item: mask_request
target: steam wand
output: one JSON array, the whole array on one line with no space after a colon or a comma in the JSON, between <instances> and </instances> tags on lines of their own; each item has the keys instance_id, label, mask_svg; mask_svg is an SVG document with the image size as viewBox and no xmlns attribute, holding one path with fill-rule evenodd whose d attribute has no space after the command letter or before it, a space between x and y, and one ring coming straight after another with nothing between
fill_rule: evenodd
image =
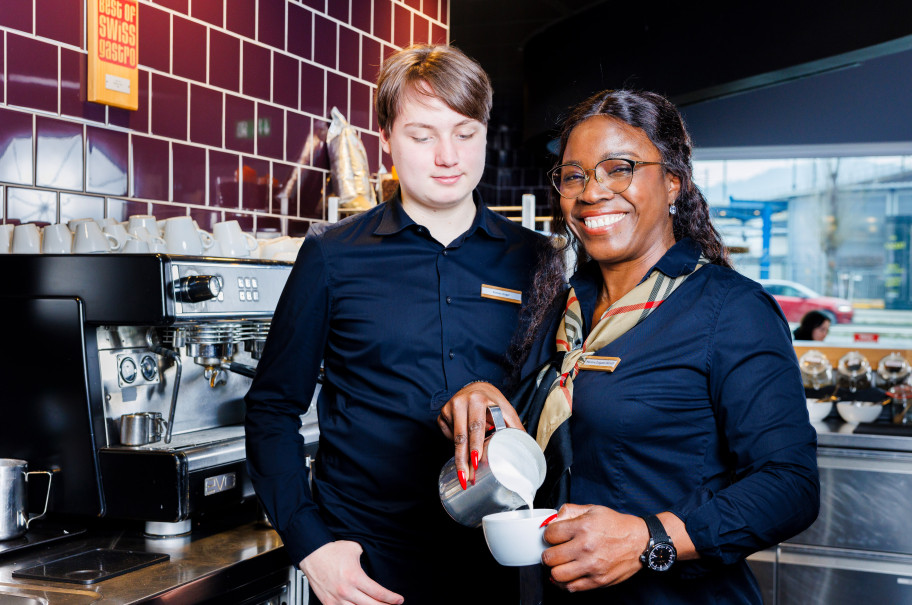
<instances>
[{"instance_id":1,"label":"steam wand","mask_svg":"<svg viewBox=\"0 0 912 605\"><path fill-rule=\"evenodd\" d=\"M171 349L166 348L159 345L154 345L150 348L157 354L172 359L176 365L176 372L172 394L172 398L168 416L168 420L164 442L167 444L171 442L172 432L178 394L182 371L182 361L179 353Z\"/></svg>"}]
</instances>

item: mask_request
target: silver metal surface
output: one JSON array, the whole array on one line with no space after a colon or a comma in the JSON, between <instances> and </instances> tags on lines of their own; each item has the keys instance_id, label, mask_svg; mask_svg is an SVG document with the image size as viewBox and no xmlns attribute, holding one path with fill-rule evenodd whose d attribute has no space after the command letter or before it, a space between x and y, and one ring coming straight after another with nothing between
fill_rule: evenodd
<instances>
[{"instance_id":1,"label":"silver metal surface","mask_svg":"<svg viewBox=\"0 0 912 605\"><path fill-rule=\"evenodd\" d=\"M807 550L784 546L780 550L777 574L777 604L782 605L857 605L861 603L898 604L912 602L912 558L880 555L873 553L832 549Z\"/></svg>"},{"instance_id":2,"label":"silver metal surface","mask_svg":"<svg viewBox=\"0 0 912 605\"><path fill-rule=\"evenodd\" d=\"M821 504L819 517L808 529L791 539L787 543L894 553L912 554L912 526L904 513L890 513L890 504L901 503L901 510L905 511L912 489L912 453L820 448L818 454L821 489Z\"/></svg>"},{"instance_id":3,"label":"silver metal surface","mask_svg":"<svg viewBox=\"0 0 912 605\"><path fill-rule=\"evenodd\" d=\"M192 529L192 521L189 519L183 521L173 522L157 522L151 521L145 523L145 528L144 535L152 537L174 537L189 534Z\"/></svg>"},{"instance_id":4,"label":"silver metal surface","mask_svg":"<svg viewBox=\"0 0 912 605\"><path fill-rule=\"evenodd\" d=\"M175 311L179 320L212 319L234 317L271 317L291 269L291 264L279 263L266 263L253 267L249 264L240 263L172 260L171 269L172 284L178 283L181 278L199 275L210 275L220 278L222 283L222 290L215 299L196 303L175 302Z\"/></svg>"},{"instance_id":5,"label":"silver metal surface","mask_svg":"<svg viewBox=\"0 0 912 605\"><path fill-rule=\"evenodd\" d=\"M282 601L290 605L307 605L307 585L301 572L289 566L281 541L275 532L250 522L215 533L199 533L195 530L188 535L168 538L144 538L139 531L98 531L38 552L34 550L0 560L0 604L31 605L27 599L50 605L119 605L143 603L174 604L235 602L233 591L270 575L262 599L251 601L258 604L276 602L268 600L271 594L286 594ZM105 548L170 554L170 560L87 586L74 586L52 581L12 578L12 570L36 565L95 548Z\"/></svg>"},{"instance_id":6,"label":"silver metal surface","mask_svg":"<svg viewBox=\"0 0 912 605\"><path fill-rule=\"evenodd\" d=\"M179 386L179 395L173 423L169 425L175 438L178 434L229 425L243 423L245 410L243 399L252 380L240 374L225 372L224 379L215 387L210 386L204 367L190 363L183 364L179 385L175 383L177 376L177 364L173 358L155 354L146 342L148 331L158 335L161 330L145 327L103 326L96 329L99 344L98 361L101 376L106 433L103 446L111 446L120 443L118 421L121 415L147 411L168 415L175 386ZM117 357L128 353L139 359L146 354L154 356L158 364L157 381L121 387L118 378ZM234 353L234 361L255 366L257 362L245 351L239 350ZM119 344L125 348L115 348Z\"/></svg>"}]
</instances>

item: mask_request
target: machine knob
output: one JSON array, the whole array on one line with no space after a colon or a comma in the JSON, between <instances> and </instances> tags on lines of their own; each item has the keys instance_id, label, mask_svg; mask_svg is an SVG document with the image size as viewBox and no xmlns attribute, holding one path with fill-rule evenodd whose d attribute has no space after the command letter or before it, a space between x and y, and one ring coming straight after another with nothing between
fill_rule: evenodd
<instances>
[{"instance_id":1,"label":"machine knob","mask_svg":"<svg viewBox=\"0 0 912 605\"><path fill-rule=\"evenodd\" d=\"M178 301L188 303L195 303L210 300L218 297L222 290L222 286L220 278L216 276L197 275L180 278L175 285L175 295Z\"/></svg>"}]
</instances>

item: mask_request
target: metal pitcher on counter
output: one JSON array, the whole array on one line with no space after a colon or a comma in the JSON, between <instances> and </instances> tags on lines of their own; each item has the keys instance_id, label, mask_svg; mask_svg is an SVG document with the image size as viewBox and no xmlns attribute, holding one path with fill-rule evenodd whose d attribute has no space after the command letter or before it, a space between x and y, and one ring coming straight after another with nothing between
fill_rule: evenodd
<instances>
[{"instance_id":1,"label":"metal pitcher on counter","mask_svg":"<svg viewBox=\"0 0 912 605\"><path fill-rule=\"evenodd\" d=\"M26 532L30 523L35 520L42 518L46 514L53 475L50 471L27 471L27 461L22 460L5 458L0 460L0 490L4 504L2 515L0 519L0 540L7 540L20 537ZM28 515L27 492L28 475L43 474L48 476L47 494L42 513L35 515Z\"/></svg>"}]
</instances>

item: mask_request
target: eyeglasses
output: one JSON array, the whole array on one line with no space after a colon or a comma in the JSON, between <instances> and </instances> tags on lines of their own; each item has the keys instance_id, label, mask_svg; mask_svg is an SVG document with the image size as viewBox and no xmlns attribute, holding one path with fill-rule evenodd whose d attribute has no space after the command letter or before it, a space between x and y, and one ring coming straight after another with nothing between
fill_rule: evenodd
<instances>
[{"instance_id":1,"label":"eyeglasses","mask_svg":"<svg viewBox=\"0 0 912 605\"><path fill-rule=\"evenodd\" d=\"M624 192L630 185L635 172L638 166L653 165L664 165L660 162L637 161L624 158L609 158L598 162L593 169L585 169L574 163L562 164L550 170L548 174L554 187L561 196L567 198L575 198L582 195L590 179L589 172L593 173L597 182L606 187L616 194Z\"/></svg>"}]
</instances>

